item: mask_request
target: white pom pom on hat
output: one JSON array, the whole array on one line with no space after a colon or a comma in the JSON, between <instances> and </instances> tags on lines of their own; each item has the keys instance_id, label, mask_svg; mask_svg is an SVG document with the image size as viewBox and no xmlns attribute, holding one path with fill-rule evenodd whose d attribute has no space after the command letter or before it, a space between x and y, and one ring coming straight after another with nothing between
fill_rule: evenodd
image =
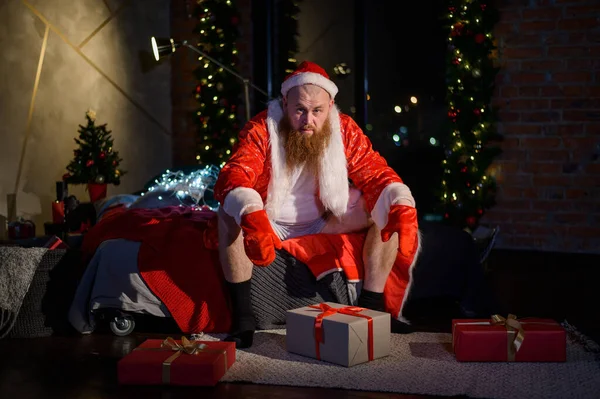
<instances>
[{"instance_id":1,"label":"white pom pom on hat","mask_svg":"<svg viewBox=\"0 0 600 399\"><path fill-rule=\"evenodd\" d=\"M328 75L324 69L313 62L303 61L294 72L287 76L282 84L281 93L285 98L291 88L307 84L313 84L322 88L328 92L333 100L338 92L338 88L333 81L330 80Z\"/></svg>"}]
</instances>

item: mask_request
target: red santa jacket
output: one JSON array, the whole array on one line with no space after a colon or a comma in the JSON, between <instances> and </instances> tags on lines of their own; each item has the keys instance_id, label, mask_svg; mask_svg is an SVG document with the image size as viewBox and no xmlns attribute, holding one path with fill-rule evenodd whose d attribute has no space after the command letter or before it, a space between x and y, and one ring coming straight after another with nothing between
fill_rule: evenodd
<instances>
[{"instance_id":1,"label":"red santa jacket","mask_svg":"<svg viewBox=\"0 0 600 399\"><path fill-rule=\"evenodd\" d=\"M349 196L349 179L362 192L369 212L372 212L376 204L384 209L379 210L386 221L391 201L378 201L384 189L393 183L402 183L401 179L378 152L373 149L370 141L350 116L340 113L334 105L330 113L332 136L329 145L322 158L318 183L318 191L320 199L326 209L339 216L346 212ZM270 218L276 220L278 212L290 183L286 165L285 151L278 130L283 111L280 102L276 100L270 103L268 110L262 112L248 122L240 134L229 161L222 169L214 188L215 197L222 205L229 193L240 187L254 190L258 193Z\"/></svg>"}]
</instances>

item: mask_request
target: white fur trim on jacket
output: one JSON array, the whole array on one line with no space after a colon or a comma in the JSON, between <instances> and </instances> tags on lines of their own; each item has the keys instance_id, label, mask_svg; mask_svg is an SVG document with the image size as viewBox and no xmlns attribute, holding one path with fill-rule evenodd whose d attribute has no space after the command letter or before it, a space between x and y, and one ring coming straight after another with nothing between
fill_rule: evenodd
<instances>
[{"instance_id":1,"label":"white fur trim on jacket","mask_svg":"<svg viewBox=\"0 0 600 399\"><path fill-rule=\"evenodd\" d=\"M330 95L334 99L338 91L338 87L336 86L334 82L317 73L311 72L305 72L300 74L292 76L283 82L281 90L281 94L285 97L290 89L297 86L308 84L312 84L320 87L327 91Z\"/></svg>"},{"instance_id":2,"label":"white fur trim on jacket","mask_svg":"<svg viewBox=\"0 0 600 399\"><path fill-rule=\"evenodd\" d=\"M381 230L387 225L389 213L391 206L397 204L402 204L415 207L415 203L414 199L408 186L402 183L392 183L385 187L379 196L373 209L371 215L374 222ZM409 279L398 315L397 319L405 323L410 324L409 320L406 319L403 314L404 307L407 301L413 282L413 270L421 252L422 238L421 232L417 231L417 240L418 247L412 263L409 267Z\"/></svg>"},{"instance_id":3,"label":"white fur trim on jacket","mask_svg":"<svg viewBox=\"0 0 600 399\"><path fill-rule=\"evenodd\" d=\"M346 211L349 199L349 189L347 163L341 130L339 112L335 104L330 111L329 122L331 126L331 140L322 157L318 179L320 199L326 209L330 211L337 217L341 217ZM269 103L267 121L271 152L271 178L269 183L267 199L265 208L267 213L272 220L277 220L279 211L285 198L291 190L291 178L288 172L284 144L279 135L279 123L283 116L283 111L280 100L274 100Z\"/></svg>"},{"instance_id":4,"label":"white fur trim on jacket","mask_svg":"<svg viewBox=\"0 0 600 399\"><path fill-rule=\"evenodd\" d=\"M413 271L418 259L421 252L422 244L422 233L418 230L417 238L418 240L418 245L417 250L412 263L409 267L409 280L405 290L404 295L399 312L398 311L397 319L407 324L411 324L409 320L403 315L404 308L407 302L408 297L413 284Z\"/></svg>"},{"instance_id":5,"label":"white fur trim on jacket","mask_svg":"<svg viewBox=\"0 0 600 399\"><path fill-rule=\"evenodd\" d=\"M387 224L389 212L392 205L401 204L409 205L415 208L415 202L410 190L409 187L402 183L392 183L386 186L379 196L371 213L372 219L379 229L383 229Z\"/></svg>"},{"instance_id":6,"label":"white fur trim on jacket","mask_svg":"<svg viewBox=\"0 0 600 399\"><path fill-rule=\"evenodd\" d=\"M234 218L239 226L241 223L241 218L246 210L247 209L252 206L256 206L258 208L263 209L263 202L259 193L253 189L245 187L237 187L229 192L226 196L223 205L223 209L225 213Z\"/></svg>"}]
</instances>

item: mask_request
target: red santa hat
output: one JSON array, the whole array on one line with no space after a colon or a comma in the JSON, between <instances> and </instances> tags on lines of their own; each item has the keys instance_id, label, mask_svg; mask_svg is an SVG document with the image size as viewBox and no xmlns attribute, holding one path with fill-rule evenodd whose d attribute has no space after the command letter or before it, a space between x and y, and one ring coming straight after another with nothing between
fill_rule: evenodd
<instances>
[{"instance_id":1,"label":"red santa hat","mask_svg":"<svg viewBox=\"0 0 600 399\"><path fill-rule=\"evenodd\" d=\"M299 66L294 72L287 76L282 84L281 90L281 94L285 97L290 89L297 86L308 84L312 84L321 87L329 93L332 99L336 96L338 89L334 82L330 80L328 75L324 69L318 65L312 62L304 61Z\"/></svg>"}]
</instances>

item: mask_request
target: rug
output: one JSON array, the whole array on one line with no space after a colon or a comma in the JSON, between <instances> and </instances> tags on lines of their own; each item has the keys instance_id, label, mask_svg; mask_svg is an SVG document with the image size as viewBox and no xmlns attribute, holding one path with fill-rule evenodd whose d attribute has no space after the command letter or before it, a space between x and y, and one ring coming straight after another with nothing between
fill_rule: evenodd
<instances>
[{"instance_id":1,"label":"rug","mask_svg":"<svg viewBox=\"0 0 600 399\"><path fill-rule=\"evenodd\" d=\"M566 363L461 363L456 361L451 351L451 334L433 333L391 334L391 356L348 368L289 353L285 350L285 329L256 332L253 347L245 350L238 350L236 362L223 378L224 382L248 382L260 384L336 388L344 389L447 396L464 395L475 398L597 398L600 391L600 361L598 354L586 347L581 338L569 333ZM205 334L197 339L208 340L218 340L224 337L220 334Z\"/></svg>"}]
</instances>

